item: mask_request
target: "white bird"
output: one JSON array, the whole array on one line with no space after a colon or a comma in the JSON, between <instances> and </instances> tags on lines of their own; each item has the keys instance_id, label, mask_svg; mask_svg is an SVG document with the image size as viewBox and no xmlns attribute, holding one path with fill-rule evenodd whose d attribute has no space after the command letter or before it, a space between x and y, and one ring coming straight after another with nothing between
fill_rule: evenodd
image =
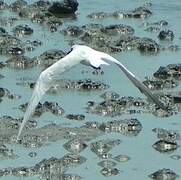
<instances>
[{"instance_id":1,"label":"white bird","mask_svg":"<svg viewBox=\"0 0 181 180\"><path fill-rule=\"evenodd\" d=\"M166 110L167 108L145 85L132 73L121 63L117 60L111 56L103 52L98 51L84 45L73 45L70 52L64 57L49 67L41 73L37 81L34 89L33 94L28 104L27 110L26 111L18 133L17 140L20 136L25 124L29 119L34 112L35 109L45 92L49 90L51 86L53 86L54 82L59 78L62 73L68 70L79 63L86 64L84 65L89 65L94 68L100 68L100 65L110 65L105 61L110 61L117 65L126 75L136 87L150 99L160 108Z\"/></svg>"}]
</instances>

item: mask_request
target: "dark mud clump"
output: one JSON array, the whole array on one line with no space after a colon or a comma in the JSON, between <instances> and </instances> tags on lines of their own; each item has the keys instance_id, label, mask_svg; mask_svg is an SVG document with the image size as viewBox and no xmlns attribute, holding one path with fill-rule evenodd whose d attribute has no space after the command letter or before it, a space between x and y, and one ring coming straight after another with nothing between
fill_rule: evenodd
<instances>
[{"instance_id":1,"label":"dark mud clump","mask_svg":"<svg viewBox=\"0 0 181 180\"><path fill-rule=\"evenodd\" d=\"M174 180L179 177L175 172L169 169L164 168L164 169L159 170L149 175L150 178L156 180Z\"/></svg>"},{"instance_id":2,"label":"dark mud clump","mask_svg":"<svg viewBox=\"0 0 181 180\"><path fill-rule=\"evenodd\" d=\"M116 34L125 35L130 35L134 34L134 29L130 26L128 26L121 24L116 25L118 24L114 25L110 25L105 27L101 29L102 32L107 34L110 35L118 35Z\"/></svg>"},{"instance_id":3,"label":"dark mud clump","mask_svg":"<svg viewBox=\"0 0 181 180\"><path fill-rule=\"evenodd\" d=\"M2 5L1 4L1 9L7 9L16 13L18 18L22 18L30 20L35 23L38 23L47 26L50 31L51 32L55 32L59 26L63 24L62 18L71 17L75 17L75 12L77 11L78 7L78 2L75 0L65 0L61 2L56 1L58 2L44 1L40 0L30 4L23 0L17 0L5 8L2 8L6 6ZM33 32L29 29L31 28L23 27L18 27L19 30L20 28L21 34L30 34Z\"/></svg>"},{"instance_id":4,"label":"dark mud clump","mask_svg":"<svg viewBox=\"0 0 181 180\"><path fill-rule=\"evenodd\" d=\"M19 39L19 37L7 34L0 34L0 42L1 40L0 49L0 53L1 55L12 56L19 56L24 54L28 51L33 51L37 47L36 40L32 42L31 41L27 41L25 42ZM24 30L22 28L20 32L19 30L20 30L20 26L19 29L15 32L20 35L24 34L28 34L28 32L25 32L25 26L24 28L23 26Z\"/></svg>"},{"instance_id":5,"label":"dark mud clump","mask_svg":"<svg viewBox=\"0 0 181 180\"><path fill-rule=\"evenodd\" d=\"M144 29L144 31L158 33L162 31L164 31L166 30L162 28L165 28L168 24L169 23L165 20L159 20L161 21L153 22L145 22L143 23Z\"/></svg>"},{"instance_id":6,"label":"dark mud clump","mask_svg":"<svg viewBox=\"0 0 181 180\"><path fill-rule=\"evenodd\" d=\"M29 130L27 128L25 133L24 131L21 138L22 139L18 142L25 147L30 148L34 148L34 147L38 148L45 145L50 142L53 141L53 142L62 139L66 139L70 140L64 146L64 148L71 152L78 153L82 151L87 147L87 143L85 142L99 136L103 134L102 133L99 129L89 129L84 127L76 128L71 128L63 127L60 125L53 124L49 124L41 128ZM14 141L14 138L11 140Z\"/></svg>"},{"instance_id":7,"label":"dark mud clump","mask_svg":"<svg viewBox=\"0 0 181 180\"><path fill-rule=\"evenodd\" d=\"M78 4L77 0L64 0L63 3L59 2L53 2L53 3L48 9L48 11L55 15L69 14L73 14L77 11L78 7L79 4Z\"/></svg>"},{"instance_id":8,"label":"dark mud clump","mask_svg":"<svg viewBox=\"0 0 181 180\"><path fill-rule=\"evenodd\" d=\"M168 90L170 90L179 86L180 84L181 71L180 64L169 64L166 66L160 66L156 72L154 73L153 74L154 77L149 79L150 78L146 78L146 80L142 82L148 87L148 88L154 91L157 96L168 108L168 110L166 111L164 111L159 108L157 108L151 112L156 116L161 117L167 117L171 115L180 113L180 106L181 100L180 93L178 92L169 92ZM160 91L164 89L168 91L167 92L162 92Z\"/></svg>"},{"instance_id":9,"label":"dark mud clump","mask_svg":"<svg viewBox=\"0 0 181 180\"><path fill-rule=\"evenodd\" d=\"M46 143L47 143L47 141L46 136L38 135L31 135L27 134L23 136L19 142L20 144L27 148L38 148L42 146Z\"/></svg>"},{"instance_id":10,"label":"dark mud clump","mask_svg":"<svg viewBox=\"0 0 181 180\"><path fill-rule=\"evenodd\" d=\"M2 27L0 27L0 35L6 35L7 33L7 31Z\"/></svg>"},{"instance_id":11,"label":"dark mud clump","mask_svg":"<svg viewBox=\"0 0 181 180\"><path fill-rule=\"evenodd\" d=\"M9 95L10 93L10 91L8 89L4 88L0 88L0 97L4 97Z\"/></svg>"},{"instance_id":12,"label":"dark mud clump","mask_svg":"<svg viewBox=\"0 0 181 180\"><path fill-rule=\"evenodd\" d=\"M178 147L177 142L168 141L164 140L161 140L157 141L157 142L153 144L153 148L158 151L162 153L170 153L177 149L179 146Z\"/></svg>"},{"instance_id":13,"label":"dark mud clump","mask_svg":"<svg viewBox=\"0 0 181 180\"><path fill-rule=\"evenodd\" d=\"M4 68L5 66L6 65L2 62L0 62L0 69Z\"/></svg>"},{"instance_id":14,"label":"dark mud clump","mask_svg":"<svg viewBox=\"0 0 181 180\"><path fill-rule=\"evenodd\" d=\"M137 111L138 110L133 111L130 109L128 108L133 107L135 107L135 110L137 107L141 107L149 105L144 100L140 98L128 97L122 97L118 99L113 99L105 100L99 103L93 102L92 101L87 103L87 109L89 113L93 113L108 116L117 116L122 114L137 113L142 113L142 111L140 111L140 109Z\"/></svg>"},{"instance_id":15,"label":"dark mud clump","mask_svg":"<svg viewBox=\"0 0 181 180\"><path fill-rule=\"evenodd\" d=\"M9 35L0 35L0 42L1 40L0 49L0 54L3 55L10 55L12 56L21 55L25 53L25 49L22 41L19 39L13 36Z\"/></svg>"},{"instance_id":16,"label":"dark mud clump","mask_svg":"<svg viewBox=\"0 0 181 180\"><path fill-rule=\"evenodd\" d=\"M181 134L180 136L179 132L172 130L168 130L160 128L153 128L155 129L151 130L157 134L157 138L163 140L170 141L174 141L181 140Z\"/></svg>"},{"instance_id":17,"label":"dark mud clump","mask_svg":"<svg viewBox=\"0 0 181 180\"><path fill-rule=\"evenodd\" d=\"M9 6L2 0L1 0L0 3L0 10L4 10Z\"/></svg>"},{"instance_id":18,"label":"dark mud clump","mask_svg":"<svg viewBox=\"0 0 181 180\"><path fill-rule=\"evenodd\" d=\"M63 145L64 148L71 153L75 154L79 154L81 152L88 146L83 140L79 139L74 139L69 141Z\"/></svg>"},{"instance_id":19,"label":"dark mud clump","mask_svg":"<svg viewBox=\"0 0 181 180\"><path fill-rule=\"evenodd\" d=\"M164 66L166 67L162 66L153 74L154 76L155 77L161 79L173 79L180 80L181 78L181 64L170 64L166 66Z\"/></svg>"},{"instance_id":20,"label":"dark mud clump","mask_svg":"<svg viewBox=\"0 0 181 180\"><path fill-rule=\"evenodd\" d=\"M74 25L70 25L72 26L69 26L65 29L61 31L65 34L63 35L68 35L74 37L78 37L84 33L84 30L78 26Z\"/></svg>"},{"instance_id":21,"label":"dark mud clump","mask_svg":"<svg viewBox=\"0 0 181 180\"><path fill-rule=\"evenodd\" d=\"M141 53L147 53L151 52L152 53L156 53L158 52L160 48L158 44L153 40L149 38L142 38L138 44L138 51L139 49Z\"/></svg>"},{"instance_id":22,"label":"dark mud clump","mask_svg":"<svg viewBox=\"0 0 181 180\"><path fill-rule=\"evenodd\" d=\"M119 145L121 142L119 139L114 140L110 140L106 139L108 140L102 140L91 143L90 150L95 153L98 157L103 157L100 155L106 154L114 147Z\"/></svg>"},{"instance_id":23,"label":"dark mud clump","mask_svg":"<svg viewBox=\"0 0 181 180\"><path fill-rule=\"evenodd\" d=\"M54 85L50 88L49 93L53 93L53 94L57 93L63 89L70 90L87 91L100 91L105 90L109 88L109 85L106 84L100 81L88 79L74 80L64 79L60 79L55 82L55 85ZM27 86L32 89L35 85L35 82L29 82L25 79L20 79L18 83L17 81L17 85Z\"/></svg>"},{"instance_id":24,"label":"dark mud clump","mask_svg":"<svg viewBox=\"0 0 181 180\"><path fill-rule=\"evenodd\" d=\"M157 42L152 39L144 37L143 38L132 36L122 36L121 38L114 42L116 43L114 44L118 47L120 47L124 50L131 50L136 49L140 51L142 53L155 53L159 52L160 48L160 46Z\"/></svg>"},{"instance_id":25,"label":"dark mud clump","mask_svg":"<svg viewBox=\"0 0 181 180\"><path fill-rule=\"evenodd\" d=\"M138 43L140 39L139 37L133 36L122 36L118 38L114 43L117 48L121 48L123 52L124 51L137 49Z\"/></svg>"},{"instance_id":26,"label":"dark mud clump","mask_svg":"<svg viewBox=\"0 0 181 180\"><path fill-rule=\"evenodd\" d=\"M50 124L40 128L35 128L37 125L36 121L32 120L28 121L25 127L26 131L22 131L21 139L17 142L16 138L22 119L19 119L8 116L4 116L0 118L0 140L3 144L6 143L17 143L27 148L34 148L34 147L38 148L45 145L49 142L54 142L58 140L64 139L73 140L68 142L66 146L68 150L73 151L80 152L85 148L87 143L86 142L91 140L98 136L103 135L103 132L99 129L83 127L78 127L72 128L66 127L62 127L62 125Z\"/></svg>"},{"instance_id":27,"label":"dark mud clump","mask_svg":"<svg viewBox=\"0 0 181 180\"><path fill-rule=\"evenodd\" d=\"M100 90L104 90L108 88L109 87L108 85L104 83L99 81L95 81L90 79L76 80L66 80L66 79L61 81L57 81L57 85L52 88L52 90L54 90L58 92L57 90L62 89L60 88L74 90L87 91Z\"/></svg>"},{"instance_id":28,"label":"dark mud clump","mask_svg":"<svg viewBox=\"0 0 181 180\"><path fill-rule=\"evenodd\" d=\"M54 114L55 115L61 115L65 112L63 108L58 105L59 104L55 102L51 102L45 101L43 104L41 103L38 104L35 110L34 115L34 116L38 116L38 117L42 115L45 112L50 112ZM25 112L27 107L28 103L24 104L23 104L19 106L19 109L23 111L24 112Z\"/></svg>"},{"instance_id":29,"label":"dark mud clump","mask_svg":"<svg viewBox=\"0 0 181 180\"><path fill-rule=\"evenodd\" d=\"M14 149L9 149L6 145L2 144L0 144L0 160L9 159L14 159L18 158L18 155L15 154L13 150Z\"/></svg>"},{"instance_id":30,"label":"dark mud clump","mask_svg":"<svg viewBox=\"0 0 181 180\"><path fill-rule=\"evenodd\" d=\"M139 7L132 10L127 12L123 12L119 11L113 13L113 16L120 18L120 17L123 18L146 18L152 15L152 13L148 8L144 7Z\"/></svg>"},{"instance_id":31,"label":"dark mud clump","mask_svg":"<svg viewBox=\"0 0 181 180\"><path fill-rule=\"evenodd\" d=\"M89 121L85 123L84 123L82 127L84 127L90 129L99 129L100 123L99 123L96 121Z\"/></svg>"},{"instance_id":32,"label":"dark mud clump","mask_svg":"<svg viewBox=\"0 0 181 180\"><path fill-rule=\"evenodd\" d=\"M156 90L169 89L174 88L178 86L178 84L175 80L169 79L163 80L165 79L161 80L163 79L148 79L142 82L148 87L148 88L152 90Z\"/></svg>"},{"instance_id":33,"label":"dark mud clump","mask_svg":"<svg viewBox=\"0 0 181 180\"><path fill-rule=\"evenodd\" d=\"M90 101L87 102L87 106L86 108L88 113L90 113L107 116L113 117L118 116L124 114L134 114L151 113L155 116L160 117L168 117L177 113L180 112L179 104L177 105L174 101L173 103L173 99L177 99L179 100L179 96L175 96L175 98L173 98L173 95L159 93L155 95L169 108L166 110L162 110L164 109L159 108L148 99L143 99L139 97L137 98L129 96L127 97L122 97L115 99L108 99L100 102Z\"/></svg>"},{"instance_id":34,"label":"dark mud clump","mask_svg":"<svg viewBox=\"0 0 181 180\"><path fill-rule=\"evenodd\" d=\"M77 167L86 162L86 158L82 156L72 154L68 154L60 158L58 158L52 157L48 159L44 159L33 166L31 167L27 167L7 168L0 171L1 178L3 176L10 176L24 177L37 176L41 179L60 179L69 178L81 179L81 177L75 174L66 174L66 171L73 167Z\"/></svg>"},{"instance_id":35,"label":"dark mud clump","mask_svg":"<svg viewBox=\"0 0 181 180\"><path fill-rule=\"evenodd\" d=\"M34 59L31 58L23 55L19 55L21 56L15 56L9 59L5 62L5 65L10 68L17 69L28 69L33 67L37 64L34 60Z\"/></svg>"},{"instance_id":36,"label":"dark mud clump","mask_svg":"<svg viewBox=\"0 0 181 180\"><path fill-rule=\"evenodd\" d=\"M122 24L114 24L106 26L104 26L100 24L89 24L78 27L79 26L69 26L65 29L61 31L66 35L72 36L74 38L78 38L78 40L84 44L87 44L94 48L98 49L99 50L113 52L118 52L122 50L120 47L116 47L114 44L113 39L115 39L117 34L122 36L122 35L126 36L131 35L134 33L134 29L130 26L129 26ZM114 37L114 38L109 37L111 36Z\"/></svg>"},{"instance_id":37,"label":"dark mud clump","mask_svg":"<svg viewBox=\"0 0 181 180\"><path fill-rule=\"evenodd\" d=\"M106 100L117 99L119 98L119 94L113 91L107 91L101 95L102 98Z\"/></svg>"},{"instance_id":38,"label":"dark mud clump","mask_svg":"<svg viewBox=\"0 0 181 180\"><path fill-rule=\"evenodd\" d=\"M153 133L154 131L157 135L158 140L159 139L156 143L153 144L153 148L158 151L162 153L171 153L175 151L179 146L177 142L179 140L181 140L180 134L176 131L163 129L159 128L155 128L154 130L153 128Z\"/></svg>"},{"instance_id":39,"label":"dark mud clump","mask_svg":"<svg viewBox=\"0 0 181 180\"><path fill-rule=\"evenodd\" d=\"M42 42L40 40L36 39L34 40L30 41L32 40L28 40L24 42L26 52L27 51L28 52L32 51L31 52L35 50L42 45ZM37 61L36 58L37 57L31 59L34 59L35 63Z\"/></svg>"},{"instance_id":40,"label":"dark mud clump","mask_svg":"<svg viewBox=\"0 0 181 180\"><path fill-rule=\"evenodd\" d=\"M81 114L67 114L66 117L67 119L72 120L80 121L85 120L85 115Z\"/></svg>"},{"instance_id":41,"label":"dark mud clump","mask_svg":"<svg viewBox=\"0 0 181 180\"><path fill-rule=\"evenodd\" d=\"M108 17L123 18L146 18L152 15L152 13L148 8L144 7L139 7L132 10L128 11L116 11L111 13L101 12L96 12L95 14L95 12L88 15L89 18L98 19L100 19Z\"/></svg>"},{"instance_id":42,"label":"dark mud clump","mask_svg":"<svg viewBox=\"0 0 181 180\"><path fill-rule=\"evenodd\" d=\"M159 39L161 40L165 40L172 41L174 39L174 35L173 31L169 30L163 30L162 32L161 30L158 36Z\"/></svg>"},{"instance_id":43,"label":"dark mud clump","mask_svg":"<svg viewBox=\"0 0 181 180\"><path fill-rule=\"evenodd\" d=\"M123 120L116 120L110 121L103 123L99 123L94 121L88 122L85 123L82 127L93 129L98 129L105 133L118 133L122 134L126 136L135 136L139 134L140 131L141 133L142 127L141 122L136 119L125 119Z\"/></svg>"},{"instance_id":44,"label":"dark mud clump","mask_svg":"<svg viewBox=\"0 0 181 180\"><path fill-rule=\"evenodd\" d=\"M103 160L99 162L98 163L97 165L101 167L111 168L117 165L117 163L113 161L109 160Z\"/></svg>"},{"instance_id":45,"label":"dark mud clump","mask_svg":"<svg viewBox=\"0 0 181 180\"><path fill-rule=\"evenodd\" d=\"M22 121L22 119L16 118L14 118L10 116L4 116L0 117L0 140L1 142L6 143L14 142L14 136L16 136L19 128ZM29 120L31 121L28 121L25 127L26 130L29 129L35 128L37 125L37 123L33 120Z\"/></svg>"},{"instance_id":46,"label":"dark mud clump","mask_svg":"<svg viewBox=\"0 0 181 180\"><path fill-rule=\"evenodd\" d=\"M158 21L152 24L154 24L160 26L167 26L168 24L169 23L165 20L161 20L159 21Z\"/></svg>"},{"instance_id":47,"label":"dark mud clump","mask_svg":"<svg viewBox=\"0 0 181 180\"><path fill-rule=\"evenodd\" d=\"M134 29L130 26L122 24L115 24L104 26L100 24L95 24L91 23L86 25L80 26L69 26L63 30L62 31L64 35L68 35L74 38L73 43L71 40L71 43L76 44L76 42L85 44L102 51L105 51L114 53L123 51L134 50L139 50L141 53L146 54L155 54L159 52L160 50L165 49L172 49L170 48L162 47L154 40L150 38L144 37L140 37L134 36Z\"/></svg>"},{"instance_id":48,"label":"dark mud clump","mask_svg":"<svg viewBox=\"0 0 181 180\"><path fill-rule=\"evenodd\" d=\"M151 32L159 32L160 30L160 28L156 26L157 27L153 26L149 26L145 28L144 31Z\"/></svg>"},{"instance_id":49,"label":"dark mud clump","mask_svg":"<svg viewBox=\"0 0 181 180\"><path fill-rule=\"evenodd\" d=\"M23 48L19 47L7 47L9 48L5 51L5 55L6 54L13 56L23 55L25 52L25 50Z\"/></svg>"},{"instance_id":50,"label":"dark mud clump","mask_svg":"<svg viewBox=\"0 0 181 180\"><path fill-rule=\"evenodd\" d=\"M7 60L4 64L4 66L7 66L11 68L18 69L25 69L32 68L39 65L39 66L43 66L45 68L49 67L51 65L59 60L66 55L65 54L63 51L59 50L49 50L37 57L31 58L27 56L22 55L21 50L22 49L15 48L17 49L12 49L12 50L11 54L14 55L14 56ZM42 41L36 40L32 41L27 41L25 44L27 52L28 51L32 51L43 43L40 42Z\"/></svg>"},{"instance_id":51,"label":"dark mud clump","mask_svg":"<svg viewBox=\"0 0 181 180\"><path fill-rule=\"evenodd\" d=\"M101 130L107 133L113 133L111 132L120 133L127 136L135 136L142 130L142 126L140 122L136 119L128 119L124 120L121 120L109 121L105 123L102 123L99 127Z\"/></svg>"},{"instance_id":52,"label":"dark mud clump","mask_svg":"<svg viewBox=\"0 0 181 180\"><path fill-rule=\"evenodd\" d=\"M112 176L118 175L120 172L117 168L108 168L104 167L101 171L101 174L107 177Z\"/></svg>"},{"instance_id":53,"label":"dark mud clump","mask_svg":"<svg viewBox=\"0 0 181 180\"><path fill-rule=\"evenodd\" d=\"M13 30L14 35L17 36L29 35L33 34L33 29L29 26L26 24L24 25L20 25L16 26Z\"/></svg>"},{"instance_id":54,"label":"dark mud clump","mask_svg":"<svg viewBox=\"0 0 181 180\"><path fill-rule=\"evenodd\" d=\"M14 100L19 99L22 97L19 95L10 93L10 91L8 89L0 87L0 98L5 97L9 98L10 99L16 99Z\"/></svg>"},{"instance_id":55,"label":"dark mud clump","mask_svg":"<svg viewBox=\"0 0 181 180\"><path fill-rule=\"evenodd\" d=\"M17 0L15 1L11 4L9 6L10 10L12 10L14 12L19 12L22 8L26 8L28 5L28 3L24 0Z\"/></svg>"}]
</instances>

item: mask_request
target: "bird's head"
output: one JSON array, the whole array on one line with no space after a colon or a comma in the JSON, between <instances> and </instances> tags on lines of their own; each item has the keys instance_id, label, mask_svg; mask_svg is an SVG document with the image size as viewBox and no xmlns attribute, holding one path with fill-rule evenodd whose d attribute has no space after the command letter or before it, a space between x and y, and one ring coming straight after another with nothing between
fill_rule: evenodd
<instances>
[{"instance_id":1,"label":"bird's head","mask_svg":"<svg viewBox=\"0 0 181 180\"><path fill-rule=\"evenodd\" d=\"M96 69L99 69L101 65L109 65L106 61L105 63L106 58L105 60L105 53L98 51L85 45L73 45L70 52L76 50L78 54L79 53L82 57L83 56L85 60L82 63L86 65L90 65L92 67Z\"/></svg>"}]
</instances>

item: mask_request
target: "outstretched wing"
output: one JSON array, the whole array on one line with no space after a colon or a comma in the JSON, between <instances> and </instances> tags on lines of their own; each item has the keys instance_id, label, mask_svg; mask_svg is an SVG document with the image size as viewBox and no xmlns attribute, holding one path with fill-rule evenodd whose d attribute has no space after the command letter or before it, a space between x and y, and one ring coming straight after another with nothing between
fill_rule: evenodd
<instances>
[{"instance_id":1,"label":"outstretched wing","mask_svg":"<svg viewBox=\"0 0 181 180\"><path fill-rule=\"evenodd\" d=\"M151 92L150 89L146 88L148 87L146 86L131 72L121 63L116 59L109 55L105 53L102 53L102 55L103 59L112 61L113 62L120 68L131 81L140 91L140 92L144 94L150 99L160 108L164 110L166 110L169 108L163 104L158 98L158 97Z\"/></svg>"},{"instance_id":2,"label":"outstretched wing","mask_svg":"<svg viewBox=\"0 0 181 180\"><path fill-rule=\"evenodd\" d=\"M140 91L140 92L144 94L150 99L160 108L164 110L166 110L169 108L165 106L158 98L158 97L151 92L150 89L146 88L148 87L146 86L135 76L124 68L125 67L121 65L116 63L116 64L126 75L132 82Z\"/></svg>"},{"instance_id":3,"label":"outstretched wing","mask_svg":"<svg viewBox=\"0 0 181 180\"><path fill-rule=\"evenodd\" d=\"M61 59L45 70L41 73L36 84L34 89L33 94L28 104L27 110L26 111L18 133L17 139L19 139L19 138L24 127L26 123L34 112L36 107L43 96L49 89L60 76L62 73L68 70L77 64L84 59L84 58L80 56L79 52L78 52L75 50L73 50L67 55Z\"/></svg>"},{"instance_id":4,"label":"outstretched wing","mask_svg":"<svg viewBox=\"0 0 181 180\"><path fill-rule=\"evenodd\" d=\"M48 89L49 89L50 85L51 84L45 84L44 78L45 80L46 78L46 76L44 76L44 77L40 75L40 76L35 86L32 96L29 101L24 117L22 122L20 126L17 138L18 140L24 127L26 123L34 112L36 107L43 96Z\"/></svg>"}]
</instances>

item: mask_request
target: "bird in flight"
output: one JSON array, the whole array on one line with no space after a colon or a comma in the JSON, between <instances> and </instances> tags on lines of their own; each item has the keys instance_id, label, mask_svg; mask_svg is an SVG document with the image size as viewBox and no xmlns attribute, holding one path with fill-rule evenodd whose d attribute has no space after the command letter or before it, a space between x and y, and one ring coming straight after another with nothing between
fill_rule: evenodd
<instances>
[{"instance_id":1,"label":"bird in flight","mask_svg":"<svg viewBox=\"0 0 181 180\"><path fill-rule=\"evenodd\" d=\"M24 127L26 123L34 112L35 109L41 99L46 92L47 91L52 87L57 79L59 79L61 74L79 63L81 63L85 65L88 65L96 69L99 69L101 65L107 65L111 62L117 65L134 85L154 103L160 108L167 111L167 107L160 101L156 95L155 95L131 72L121 63L119 61L108 54L103 52L101 52L84 45L73 45L70 52L68 52L66 56L62 58L58 61L43 71L41 73L37 81L31 98L29 101L28 106L26 111L22 122L20 126L17 138L19 140L21 134Z\"/></svg>"}]
</instances>

